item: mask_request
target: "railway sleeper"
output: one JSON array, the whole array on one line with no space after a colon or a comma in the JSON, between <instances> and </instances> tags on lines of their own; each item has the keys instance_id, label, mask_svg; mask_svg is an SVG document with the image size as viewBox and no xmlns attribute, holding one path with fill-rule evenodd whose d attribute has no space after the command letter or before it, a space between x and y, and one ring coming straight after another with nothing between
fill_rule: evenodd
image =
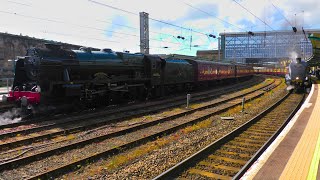
<instances>
[{"instance_id":1,"label":"railway sleeper","mask_svg":"<svg viewBox=\"0 0 320 180\"><path fill-rule=\"evenodd\" d=\"M236 137L234 140L236 141L250 143L259 144L257 143L261 144L264 144L266 142L263 140L255 140L242 137Z\"/></svg>"},{"instance_id":2,"label":"railway sleeper","mask_svg":"<svg viewBox=\"0 0 320 180\"><path fill-rule=\"evenodd\" d=\"M210 178L225 180L228 180L232 178L233 177L227 176L226 176L214 173L201 170L193 168L189 170L188 169L188 173L193 174L204 176Z\"/></svg>"},{"instance_id":3,"label":"railway sleeper","mask_svg":"<svg viewBox=\"0 0 320 180\"><path fill-rule=\"evenodd\" d=\"M214 155L210 155L209 157L208 155L209 159L214 160L220 160L226 162L238 164L243 166L244 165L245 165L247 161L236 159L226 157L222 157Z\"/></svg>"},{"instance_id":4,"label":"railway sleeper","mask_svg":"<svg viewBox=\"0 0 320 180\"><path fill-rule=\"evenodd\" d=\"M244 153L240 153L229 151L222 150L218 150L214 153L219 153L223 154L228 155L240 156L242 158L251 158L251 155L249 154Z\"/></svg>"},{"instance_id":5,"label":"railway sleeper","mask_svg":"<svg viewBox=\"0 0 320 180\"><path fill-rule=\"evenodd\" d=\"M270 136L273 134L263 133L249 131L247 131L242 134L247 135L263 136Z\"/></svg>"},{"instance_id":6,"label":"railway sleeper","mask_svg":"<svg viewBox=\"0 0 320 180\"><path fill-rule=\"evenodd\" d=\"M260 147L262 146L260 144L256 144L243 142L235 141L231 141L230 143L234 145L245 146Z\"/></svg>"},{"instance_id":7,"label":"railway sleeper","mask_svg":"<svg viewBox=\"0 0 320 180\"><path fill-rule=\"evenodd\" d=\"M233 145L224 145L224 147L229 148L235 149L242 150L249 152L253 152L256 150L251 147L241 147Z\"/></svg>"},{"instance_id":8,"label":"railway sleeper","mask_svg":"<svg viewBox=\"0 0 320 180\"><path fill-rule=\"evenodd\" d=\"M247 139L251 139L256 140L265 141L269 138L268 137L262 136L248 135L242 135L244 134L240 135L239 137Z\"/></svg>"},{"instance_id":9,"label":"railway sleeper","mask_svg":"<svg viewBox=\"0 0 320 180\"><path fill-rule=\"evenodd\" d=\"M269 127L269 126L273 127L281 125L281 123L276 120L277 121L273 120L269 120L271 121L257 124L255 125L259 126L264 126Z\"/></svg>"},{"instance_id":10,"label":"railway sleeper","mask_svg":"<svg viewBox=\"0 0 320 180\"><path fill-rule=\"evenodd\" d=\"M235 173L236 173L242 168L228 166L217 164L205 161L201 161L199 164L199 165L206 166L213 168L221 169L224 170L231 171Z\"/></svg>"},{"instance_id":11,"label":"railway sleeper","mask_svg":"<svg viewBox=\"0 0 320 180\"><path fill-rule=\"evenodd\" d=\"M255 130L266 131L271 131L275 132L277 129L275 127L265 126L256 126L251 128Z\"/></svg>"},{"instance_id":12,"label":"railway sleeper","mask_svg":"<svg viewBox=\"0 0 320 180\"><path fill-rule=\"evenodd\" d=\"M259 133L266 133L273 134L274 132L275 131L262 130L250 128L246 130Z\"/></svg>"}]
</instances>

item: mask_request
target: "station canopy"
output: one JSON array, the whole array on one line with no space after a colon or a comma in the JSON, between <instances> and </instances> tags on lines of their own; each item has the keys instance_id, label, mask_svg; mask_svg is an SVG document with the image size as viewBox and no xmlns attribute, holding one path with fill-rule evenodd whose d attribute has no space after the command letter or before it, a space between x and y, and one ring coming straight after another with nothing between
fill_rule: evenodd
<instances>
[{"instance_id":1,"label":"station canopy","mask_svg":"<svg viewBox=\"0 0 320 180\"><path fill-rule=\"evenodd\" d=\"M313 54L312 58L308 61L309 66L320 66L320 33L313 33L311 34L310 34L308 38L311 40L313 50Z\"/></svg>"}]
</instances>

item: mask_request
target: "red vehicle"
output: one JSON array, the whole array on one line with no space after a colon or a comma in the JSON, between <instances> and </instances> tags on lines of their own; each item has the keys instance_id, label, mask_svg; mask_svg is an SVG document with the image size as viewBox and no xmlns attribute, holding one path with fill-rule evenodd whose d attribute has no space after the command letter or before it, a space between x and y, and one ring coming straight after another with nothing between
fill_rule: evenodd
<instances>
[{"instance_id":1,"label":"red vehicle","mask_svg":"<svg viewBox=\"0 0 320 180\"><path fill-rule=\"evenodd\" d=\"M288 67L277 68L269 67L257 67L259 68L254 68L254 72L257 74L262 74L269 75L278 76L285 77L286 74L288 74Z\"/></svg>"},{"instance_id":2,"label":"red vehicle","mask_svg":"<svg viewBox=\"0 0 320 180\"><path fill-rule=\"evenodd\" d=\"M236 77L242 77L252 75L254 74L254 71L252 67L250 66L240 65L236 65Z\"/></svg>"},{"instance_id":3,"label":"red vehicle","mask_svg":"<svg viewBox=\"0 0 320 180\"><path fill-rule=\"evenodd\" d=\"M206 61L186 60L194 66L195 82L207 82L217 80L227 79L236 78L253 75L253 68L249 66L232 64L222 63L210 61Z\"/></svg>"}]
</instances>

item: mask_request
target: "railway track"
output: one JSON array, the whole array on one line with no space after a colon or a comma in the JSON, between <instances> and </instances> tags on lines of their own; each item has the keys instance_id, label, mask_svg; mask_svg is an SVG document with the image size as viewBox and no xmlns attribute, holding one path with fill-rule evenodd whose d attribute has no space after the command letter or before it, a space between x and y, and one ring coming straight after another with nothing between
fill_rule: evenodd
<instances>
[{"instance_id":1,"label":"railway track","mask_svg":"<svg viewBox=\"0 0 320 180\"><path fill-rule=\"evenodd\" d=\"M25 156L10 160L7 161L0 164L0 169L5 173L16 173L30 169L36 169L33 167L42 164L55 163L54 168L49 170L39 169L39 172L33 172L26 177L32 179L53 177L60 173L65 172L86 163L109 155L116 154L125 149L133 147L150 140L175 131L186 126L209 117L214 114L222 112L241 103L243 94L239 97L230 97L221 102L219 107L216 103L210 103L194 110L187 110L171 116L153 119L148 122L138 123L128 128L123 128L123 126L119 126L117 130L117 124L112 125L115 131L102 134L99 131L100 137L95 133L93 137L72 142L73 143L68 142L60 146L52 148L45 146L46 150L31 153ZM258 92L246 92L248 99L258 97L266 92L265 90L258 90ZM80 158L68 157L69 156L79 154L79 152L85 152L89 154ZM271 84L264 89L268 90L271 89L281 82L277 81L278 83ZM93 147L97 146L97 143L104 148L99 151ZM154 132L153 134L143 134L150 131L150 130ZM57 158L65 162L56 162ZM190 118L184 118L187 113ZM130 137L135 133L134 138ZM81 134L76 137L83 137ZM109 127L100 127L104 129ZM32 174L38 174L33 176Z\"/></svg>"},{"instance_id":2,"label":"railway track","mask_svg":"<svg viewBox=\"0 0 320 180\"><path fill-rule=\"evenodd\" d=\"M64 135L72 133L79 131L83 131L93 129L104 125L123 120L123 119L141 116L152 113L178 106L182 104L185 104L185 100L176 100L169 101L150 103L147 107L143 104L131 107L125 107L121 109L111 111L94 113L78 117L73 117L61 119L53 121L42 122L35 124L28 124L15 127L11 127L4 126L7 128L0 129L0 140L2 140L2 143L0 143L0 147L5 150L13 148L22 144L27 144L34 141L37 141L48 138L52 138L59 135ZM205 93L201 93L194 97L192 103L205 100L204 99L208 100L216 98L229 91L227 90L217 94L217 92ZM275 80L271 80L256 89L260 89L272 84ZM232 91L237 89L231 88L228 90ZM237 96L245 95L245 93L242 93ZM86 121L89 119L93 119L95 120ZM21 138L23 134L25 138ZM10 139L10 137L14 137Z\"/></svg>"},{"instance_id":3,"label":"railway track","mask_svg":"<svg viewBox=\"0 0 320 180\"><path fill-rule=\"evenodd\" d=\"M167 104L172 104L171 108L172 107L179 105L185 104L185 96L177 96L179 97L174 97L167 100L149 102L136 104L131 104L120 107L117 106L109 107L106 109L103 108L96 111L92 112L75 113L67 115L54 115L42 117L38 118L38 117L25 121L22 121L15 123L3 125L0 126L0 130L10 131L11 128L15 128L20 129L18 130L26 129L26 131L30 131L37 130L33 128L29 130L26 128L17 128L18 127L35 123L43 122L44 123L37 127L43 126L43 127L47 124L54 125L72 123L76 121L78 122L84 120L88 118L94 118L102 116L109 115L115 113L125 113L129 111L133 111L141 109L147 107L156 107L160 105ZM259 83L263 82L262 77L254 77L253 79L247 82L242 83L227 87L224 87L213 90L202 92L192 94L193 98L191 100L192 103L199 101L201 101L205 98L214 98L219 96L225 93L229 93L245 88L252 86ZM13 136L17 134L23 134L23 130L15 133L11 134ZM2 137L3 131L0 135L0 140ZM224 92L220 92L223 88ZM166 106L169 108L171 106Z\"/></svg>"},{"instance_id":4,"label":"railway track","mask_svg":"<svg viewBox=\"0 0 320 180\"><path fill-rule=\"evenodd\" d=\"M292 94L289 93L275 104L235 130L211 144L173 167L155 178L153 179L172 179L176 178L189 179L239 179L250 167L254 162L272 142L290 120L301 105L304 99L304 95Z\"/></svg>"}]
</instances>

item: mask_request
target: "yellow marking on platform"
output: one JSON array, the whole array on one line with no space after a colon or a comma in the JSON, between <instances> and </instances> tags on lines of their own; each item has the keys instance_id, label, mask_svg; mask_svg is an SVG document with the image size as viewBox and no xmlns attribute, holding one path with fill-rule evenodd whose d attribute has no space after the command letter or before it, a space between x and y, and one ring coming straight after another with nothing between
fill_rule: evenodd
<instances>
[{"instance_id":1,"label":"yellow marking on platform","mask_svg":"<svg viewBox=\"0 0 320 180\"><path fill-rule=\"evenodd\" d=\"M225 170L237 172L241 169L239 168L228 166L221 165L208 162L204 161L202 161L198 164L205 166L208 166L214 168L222 169Z\"/></svg>"},{"instance_id":2,"label":"yellow marking on platform","mask_svg":"<svg viewBox=\"0 0 320 180\"><path fill-rule=\"evenodd\" d=\"M320 127L320 110L319 112L320 104L320 93L318 90L317 99L314 108L307 125L301 137L290 158L284 170L281 175L280 179L306 179L309 177L316 177L317 170L311 169L309 168L315 168L313 164L311 164L314 156L315 151L319 135ZM317 84L317 85L319 89L319 85ZM311 170L309 173L309 169Z\"/></svg>"},{"instance_id":3,"label":"yellow marking on platform","mask_svg":"<svg viewBox=\"0 0 320 180\"><path fill-rule=\"evenodd\" d=\"M205 171L192 168L193 169L191 169L187 171L191 174L196 174L211 178L226 180L232 179L232 177L226 176L221 175Z\"/></svg>"},{"instance_id":4,"label":"yellow marking on platform","mask_svg":"<svg viewBox=\"0 0 320 180\"><path fill-rule=\"evenodd\" d=\"M222 157L214 155L210 155L209 158L211 159L222 160L228 162L242 164L244 164L242 165L246 164L247 161L240 160L224 157Z\"/></svg>"},{"instance_id":5,"label":"yellow marking on platform","mask_svg":"<svg viewBox=\"0 0 320 180\"><path fill-rule=\"evenodd\" d=\"M315 153L312 160L310 169L308 174L308 178L306 179L311 180L316 179L317 177L318 170L320 158L320 133L319 133L317 142L316 146Z\"/></svg>"}]
</instances>

